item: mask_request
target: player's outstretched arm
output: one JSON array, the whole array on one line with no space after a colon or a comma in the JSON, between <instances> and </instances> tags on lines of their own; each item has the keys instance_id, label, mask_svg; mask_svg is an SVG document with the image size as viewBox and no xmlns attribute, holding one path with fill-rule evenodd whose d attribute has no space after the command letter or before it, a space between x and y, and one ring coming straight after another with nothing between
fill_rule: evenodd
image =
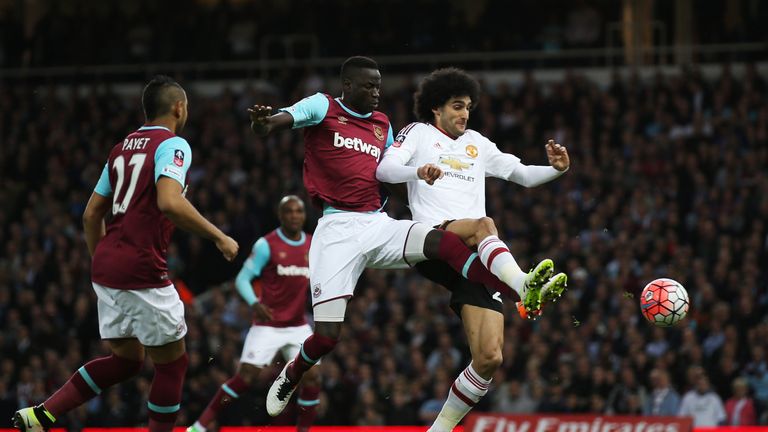
<instances>
[{"instance_id":1,"label":"player's outstretched arm","mask_svg":"<svg viewBox=\"0 0 768 432\"><path fill-rule=\"evenodd\" d=\"M280 112L274 115L270 115L272 111L272 106L255 105L247 110L251 120L251 128L258 136L265 136L273 132L288 129L293 125L293 118L290 113Z\"/></svg>"},{"instance_id":2,"label":"player's outstretched arm","mask_svg":"<svg viewBox=\"0 0 768 432\"><path fill-rule=\"evenodd\" d=\"M237 254L239 246L235 240L225 234L201 215L197 210L182 194L182 185L172 178L161 176L156 185L158 196L157 200L158 208L178 227L213 241L228 261L232 261Z\"/></svg>"},{"instance_id":3,"label":"player's outstretched arm","mask_svg":"<svg viewBox=\"0 0 768 432\"><path fill-rule=\"evenodd\" d=\"M97 193L93 192L86 206L83 216L83 223L85 239L87 244L90 255L93 256L97 244L105 234L105 225L104 218L109 210L111 203L111 198L103 196Z\"/></svg>"},{"instance_id":4,"label":"player's outstretched arm","mask_svg":"<svg viewBox=\"0 0 768 432\"><path fill-rule=\"evenodd\" d=\"M518 161L514 169L507 178L508 180L528 188L537 186L553 180L564 174L568 169L570 165L569 157L565 146L555 143L554 140L550 140L545 146L550 166L529 165L524 165ZM500 158L513 156L500 153Z\"/></svg>"}]
</instances>

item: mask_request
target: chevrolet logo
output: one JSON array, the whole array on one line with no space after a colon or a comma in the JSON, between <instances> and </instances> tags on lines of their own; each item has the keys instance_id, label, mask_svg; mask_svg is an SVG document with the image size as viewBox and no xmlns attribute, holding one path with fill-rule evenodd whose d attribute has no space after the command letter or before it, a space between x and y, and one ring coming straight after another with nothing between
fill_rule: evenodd
<instances>
[{"instance_id":1,"label":"chevrolet logo","mask_svg":"<svg viewBox=\"0 0 768 432\"><path fill-rule=\"evenodd\" d=\"M440 164L448 165L451 169L459 171L470 168L474 165L471 163L466 163L459 160L453 157L441 156L439 160Z\"/></svg>"}]
</instances>

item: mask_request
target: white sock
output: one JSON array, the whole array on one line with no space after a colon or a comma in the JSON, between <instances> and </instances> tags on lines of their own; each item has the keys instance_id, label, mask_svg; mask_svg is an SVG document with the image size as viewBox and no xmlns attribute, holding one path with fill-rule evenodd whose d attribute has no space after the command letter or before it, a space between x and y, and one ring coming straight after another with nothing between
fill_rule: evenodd
<instances>
[{"instance_id":1,"label":"white sock","mask_svg":"<svg viewBox=\"0 0 768 432\"><path fill-rule=\"evenodd\" d=\"M204 432L206 432L207 428L202 425L199 421L196 421L193 426L198 430Z\"/></svg>"},{"instance_id":2,"label":"white sock","mask_svg":"<svg viewBox=\"0 0 768 432\"><path fill-rule=\"evenodd\" d=\"M452 385L447 398L438 416L428 432L451 432L454 428L472 408L487 392L491 380L487 380L479 376L470 364L459 376Z\"/></svg>"},{"instance_id":3,"label":"white sock","mask_svg":"<svg viewBox=\"0 0 768 432\"><path fill-rule=\"evenodd\" d=\"M502 281L516 291L520 296L527 275L522 270L514 259L505 243L500 240L497 236L491 235L482 240L478 245L478 254L485 267Z\"/></svg>"}]
</instances>

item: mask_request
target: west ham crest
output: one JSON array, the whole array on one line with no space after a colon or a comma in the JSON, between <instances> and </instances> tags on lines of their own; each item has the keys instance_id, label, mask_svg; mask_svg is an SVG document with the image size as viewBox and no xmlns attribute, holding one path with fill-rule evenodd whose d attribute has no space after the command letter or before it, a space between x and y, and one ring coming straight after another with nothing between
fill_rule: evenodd
<instances>
[{"instance_id":1,"label":"west ham crest","mask_svg":"<svg viewBox=\"0 0 768 432\"><path fill-rule=\"evenodd\" d=\"M383 131L381 127L374 125L373 128L375 136L379 141L384 141L385 137Z\"/></svg>"}]
</instances>

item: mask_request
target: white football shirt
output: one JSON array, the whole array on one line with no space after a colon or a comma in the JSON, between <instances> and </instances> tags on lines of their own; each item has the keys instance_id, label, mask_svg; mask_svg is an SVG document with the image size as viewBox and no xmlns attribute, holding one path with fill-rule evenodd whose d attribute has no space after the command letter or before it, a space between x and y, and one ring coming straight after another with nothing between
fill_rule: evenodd
<instances>
[{"instance_id":1,"label":"white football shirt","mask_svg":"<svg viewBox=\"0 0 768 432\"><path fill-rule=\"evenodd\" d=\"M500 152L495 144L476 131L469 129L455 140L429 123L412 123L401 130L387 151L387 157L394 156L405 166L420 167L427 163L435 164L443 170L445 176L431 185L421 180L407 182L409 204L413 219L431 226L437 225L448 219L477 218L486 216L485 199L485 177L496 177L508 180L520 163L520 159L513 155Z\"/></svg>"}]
</instances>

